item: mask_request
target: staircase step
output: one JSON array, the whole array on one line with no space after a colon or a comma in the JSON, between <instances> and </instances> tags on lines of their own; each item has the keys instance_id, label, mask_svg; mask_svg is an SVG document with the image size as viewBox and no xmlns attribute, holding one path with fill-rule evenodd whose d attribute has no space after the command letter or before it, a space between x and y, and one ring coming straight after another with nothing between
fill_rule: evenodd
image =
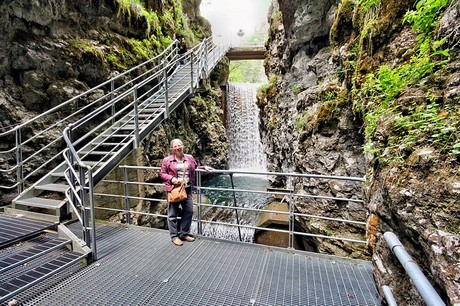
<instances>
[{"instance_id":1,"label":"staircase step","mask_svg":"<svg viewBox=\"0 0 460 306\"><path fill-rule=\"evenodd\" d=\"M0 273L2 273L9 270L22 265L40 256L50 252L56 249L66 245L70 245L71 240L60 238L56 238L40 244L30 248L22 252L13 255L0 261Z\"/></svg>"},{"instance_id":2,"label":"staircase step","mask_svg":"<svg viewBox=\"0 0 460 306\"><path fill-rule=\"evenodd\" d=\"M69 187L68 185L64 184L44 184L42 185L36 185L35 188L40 190L44 190L51 191L60 192L64 193Z\"/></svg>"},{"instance_id":3,"label":"staircase step","mask_svg":"<svg viewBox=\"0 0 460 306\"><path fill-rule=\"evenodd\" d=\"M97 161L92 161L82 160L82 161L85 165L93 167L94 166L100 166L104 163L103 162Z\"/></svg>"},{"instance_id":4,"label":"staircase step","mask_svg":"<svg viewBox=\"0 0 460 306\"><path fill-rule=\"evenodd\" d=\"M135 125L133 124L128 124L121 127L118 129L121 131L134 131L135 129ZM143 122L139 124L139 130L141 130L147 126L148 124L148 122Z\"/></svg>"},{"instance_id":5,"label":"staircase step","mask_svg":"<svg viewBox=\"0 0 460 306\"><path fill-rule=\"evenodd\" d=\"M63 171L61 172L52 172L50 175L55 178L57 177L58 178L64 177L64 173Z\"/></svg>"},{"instance_id":6,"label":"staircase step","mask_svg":"<svg viewBox=\"0 0 460 306\"><path fill-rule=\"evenodd\" d=\"M121 146L124 144L121 142L116 143L112 142L92 142L91 144L95 146L112 146L114 147Z\"/></svg>"},{"instance_id":7,"label":"staircase step","mask_svg":"<svg viewBox=\"0 0 460 306\"><path fill-rule=\"evenodd\" d=\"M47 263L41 266L29 271L22 275L4 282L0 286L0 302L3 302L11 298L45 279L50 277L71 265L78 262L87 256L86 254L83 255L72 252L67 252L59 257L54 259Z\"/></svg>"},{"instance_id":8,"label":"staircase step","mask_svg":"<svg viewBox=\"0 0 460 306\"><path fill-rule=\"evenodd\" d=\"M31 197L33 198L29 198L16 201L16 204L33 207L35 207L47 209L57 209L64 205L67 202L64 200L58 200L35 197Z\"/></svg>"},{"instance_id":9,"label":"staircase step","mask_svg":"<svg viewBox=\"0 0 460 306\"><path fill-rule=\"evenodd\" d=\"M5 215L17 216L21 216L35 220L37 220L54 223L59 223L59 216L45 214L28 211L17 209L6 207L5 207L4 211Z\"/></svg>"},{"instance_id":10,"label":"staircase step","mask_svg":"<svg viewBox=\"0 0 460 306\"><path fill-rule=\"evenodd\" d=\"M154 114L140 114L139 116L140 120L142 118L153 118L154 116Z\"/></svg>"},{"instance_id":11,"label":"staircase step","mask_svg":"<svg viewBox=\"0 0 460 306\"><path fill-rule=\"evenodd\" d=\"M98 155L103 156L110 155L114 155L118 152L101 151L82 151L78 153L84 155Z\"/></svg>"}]
</instances>

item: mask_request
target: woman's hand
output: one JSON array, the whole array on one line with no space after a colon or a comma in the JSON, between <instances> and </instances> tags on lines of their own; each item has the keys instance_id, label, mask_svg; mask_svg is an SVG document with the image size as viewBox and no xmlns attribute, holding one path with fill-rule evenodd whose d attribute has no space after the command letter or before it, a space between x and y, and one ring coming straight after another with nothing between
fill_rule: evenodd
<instances>
[{"instance_id":1,"label":"woman's hand","mask_svg":"<svg viewBox=\"0 0 460 306\"><path fill-rule=\"evenodd\" d=\"M171 179L171 183L175 185L179 183L179 182L178 178L174 177Z\"/></svg>"},{"instance_id":2,"label":"woman's hand","mask_svg":"<svg viewBox=\"0 0 460 306\"><path fill-rule=\"evenodd\" d=\"M203 167L205 171L206 170L208 172L210 172L215 169L209 166L205 166Z\"/></svg>"}]
</instances>

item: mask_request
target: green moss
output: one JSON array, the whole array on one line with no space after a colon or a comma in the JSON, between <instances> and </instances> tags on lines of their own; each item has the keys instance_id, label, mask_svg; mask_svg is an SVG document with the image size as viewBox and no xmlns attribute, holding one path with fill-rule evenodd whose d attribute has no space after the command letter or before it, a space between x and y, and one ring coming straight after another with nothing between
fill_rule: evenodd
<instances>
[{"instance_id":1,"label":"green moss","mask_svg":"<svg viewBox=\"0 0 460 306\"><path fill-rule=\"evenodd\" d=\"M95 43L90 40L86 40L79 37L74 38L76 39L70 39L67 41L69 45L70 50L71 50L77 54L77 56L81 58L84 54L90 54L99 60L99 61L104 62L105 60L105 55L102 47L101 47Z\"/></svg>"},{"instance_id":2,"label":"green moss","mask_svg":"<svg viewBox=\"0 0 460 306\"><path fill-rule=\"evenodd\" d=\"M293 85L292 87L292 91L294 95L298 95L299 93L303 91L303 87L300 85Z\"/></svg>"},{"instance_id":3,"label":"green moss","mask_svg":"<svg viewBox=\"0 0 460 306\"><path fill-rule=\"evenodd\" d=\"M300 132L304 131L307 132L311 132L317 129L321 124L329 122L337 118L340 114L342 109L348 102L348 91L331 86L320 93L319 97L320 99L319 103L313 107L309 108L306 112L298 115L294 120L295 127Z\"/></svg>"},{"instance_id":4,"label":"green moss","mask_svg":"<svg viewBox=\"0 0 460 306\"><path fill-rule=\"evenodd\" d=\"M343 38L343 34L342 30L347 27L345 26L352 23L354 7L355 7L355 2L352 0L343 0L339 6L336 13L331 29L329 33L329 37L331 44L337 46L341 42Z\"/></svg>"},{"instance_id":5,"label":"green moss","mask_svg":"<svg viewBox=\"0 0 460 306\"><path fill-rule=\"evenodd\" d=\"M282 14L280 10L275 10L277 11L273 12L270 18L270 32L274 33L278 31L277 30L279 26L282 22Z\"/></svg>"},{"instance_id":6,"label":"green moss","mask_svg":"<svg viewBox=\"0 0 460 306\"><path fill-rule=\"evenodd\" d=\"M273 98L276 96L276 92L277 76L275 75L271 75L273 76L270 76L269 82L270 83L261 85L258 89L257 95L258 99L258 105L261 106L260 103L262 101Z\"/></svg>"},{"instance_id":7,"label":"green moss","mask_svg":"<svg viewBox=\"0 0 460 306\"><path fill-rule=\"evenodd\" d=\"M327 236L334 236L334 232L330 229L326 228L323 228L322 231L323 234Z\"/></svg>"}]
</instances>

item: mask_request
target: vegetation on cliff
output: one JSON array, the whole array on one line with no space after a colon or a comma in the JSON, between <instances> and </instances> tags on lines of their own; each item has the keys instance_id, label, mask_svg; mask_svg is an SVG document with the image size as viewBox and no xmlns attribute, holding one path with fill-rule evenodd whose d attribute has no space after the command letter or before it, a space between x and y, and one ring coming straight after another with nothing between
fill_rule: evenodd
<instances>
[{"instance_id":1,"label":"vegetation on cliff","mask_svg":"<svg viewBox=\"0 0 460 306\"><path fill-rule=\"evenodd\" d=\"M455 18L445 12L450 9L455 12L459 1L439 0L399 1L362 0L358 1L343 1L338 10L330 35L331 43L340 50L338 75L349 93L347 99L353 104L356 118L363 123L365 137L364 150L367 162L366 176L368 180L366 191L371 220L378 220L379 225L368 232L372 250L388 260L392 256L386 251L385 241L374 239L378 232L390 230L397 233L423 269L434 281L437 287L446 300L455 301L459 298L454 279L459 270L454 264L460 256L455 247L445 245L446 241L457 241L460 233L458 192L460 175L458 166L460 162L460 96L458 90L458 59L451 54L458 54L458 41L448 41L440 23L454 22ZM376 269L378 284L390 283L400 288L412 289L403 276L391 278L385 269L404 274L399 267L386 262L385 268ZM444 249L436 254L433 250L438 248ZM400 296L401 301L408 299Z\"/></svg>"},{"instance_id":2,"label":"vegetation on cliff","mask_svg":"<svg viewBox=\"0 0 460 306\"><path fill-rule=\"evenodd\" d=\"M116 16L121 24L134 31L133 35L126 37L111 34L105 31L101 32L97 37L76 37L68 39L69 46L73 52L79 56L90 55L109 68L126 69L138 63L154 57L163 51L174 39L178 39L182 44L184 48L189 48L198 43L205 35L209 36L210 32L204 19L198 16L199 22L194 22L195 28L191 29L189 17L183 10L182 0L170 0L157 5L146 5L142 0L112 0L116 10Z\"/></svg>"}]
</instances>

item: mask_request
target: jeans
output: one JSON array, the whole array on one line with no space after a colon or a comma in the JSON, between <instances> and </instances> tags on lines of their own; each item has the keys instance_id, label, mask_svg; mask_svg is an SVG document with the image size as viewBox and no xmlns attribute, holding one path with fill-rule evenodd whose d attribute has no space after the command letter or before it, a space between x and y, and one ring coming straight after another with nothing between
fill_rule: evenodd
<instances>
[{"instance_id":1,"label":"jeans","mask_svg":"<svg viewBox=\"0 0 460 306\"><path fill-rule=\"evenodd\" d=\"M193 211L193 202L191 189L190 187L186 189L187 195L187 199L181 202L173 203L168 203L168 226L171 238L174 239L175 237L184 238L189 234L192 221ZM178 217L182 218L179 221Z\"/></svg>"}]
</instances>

